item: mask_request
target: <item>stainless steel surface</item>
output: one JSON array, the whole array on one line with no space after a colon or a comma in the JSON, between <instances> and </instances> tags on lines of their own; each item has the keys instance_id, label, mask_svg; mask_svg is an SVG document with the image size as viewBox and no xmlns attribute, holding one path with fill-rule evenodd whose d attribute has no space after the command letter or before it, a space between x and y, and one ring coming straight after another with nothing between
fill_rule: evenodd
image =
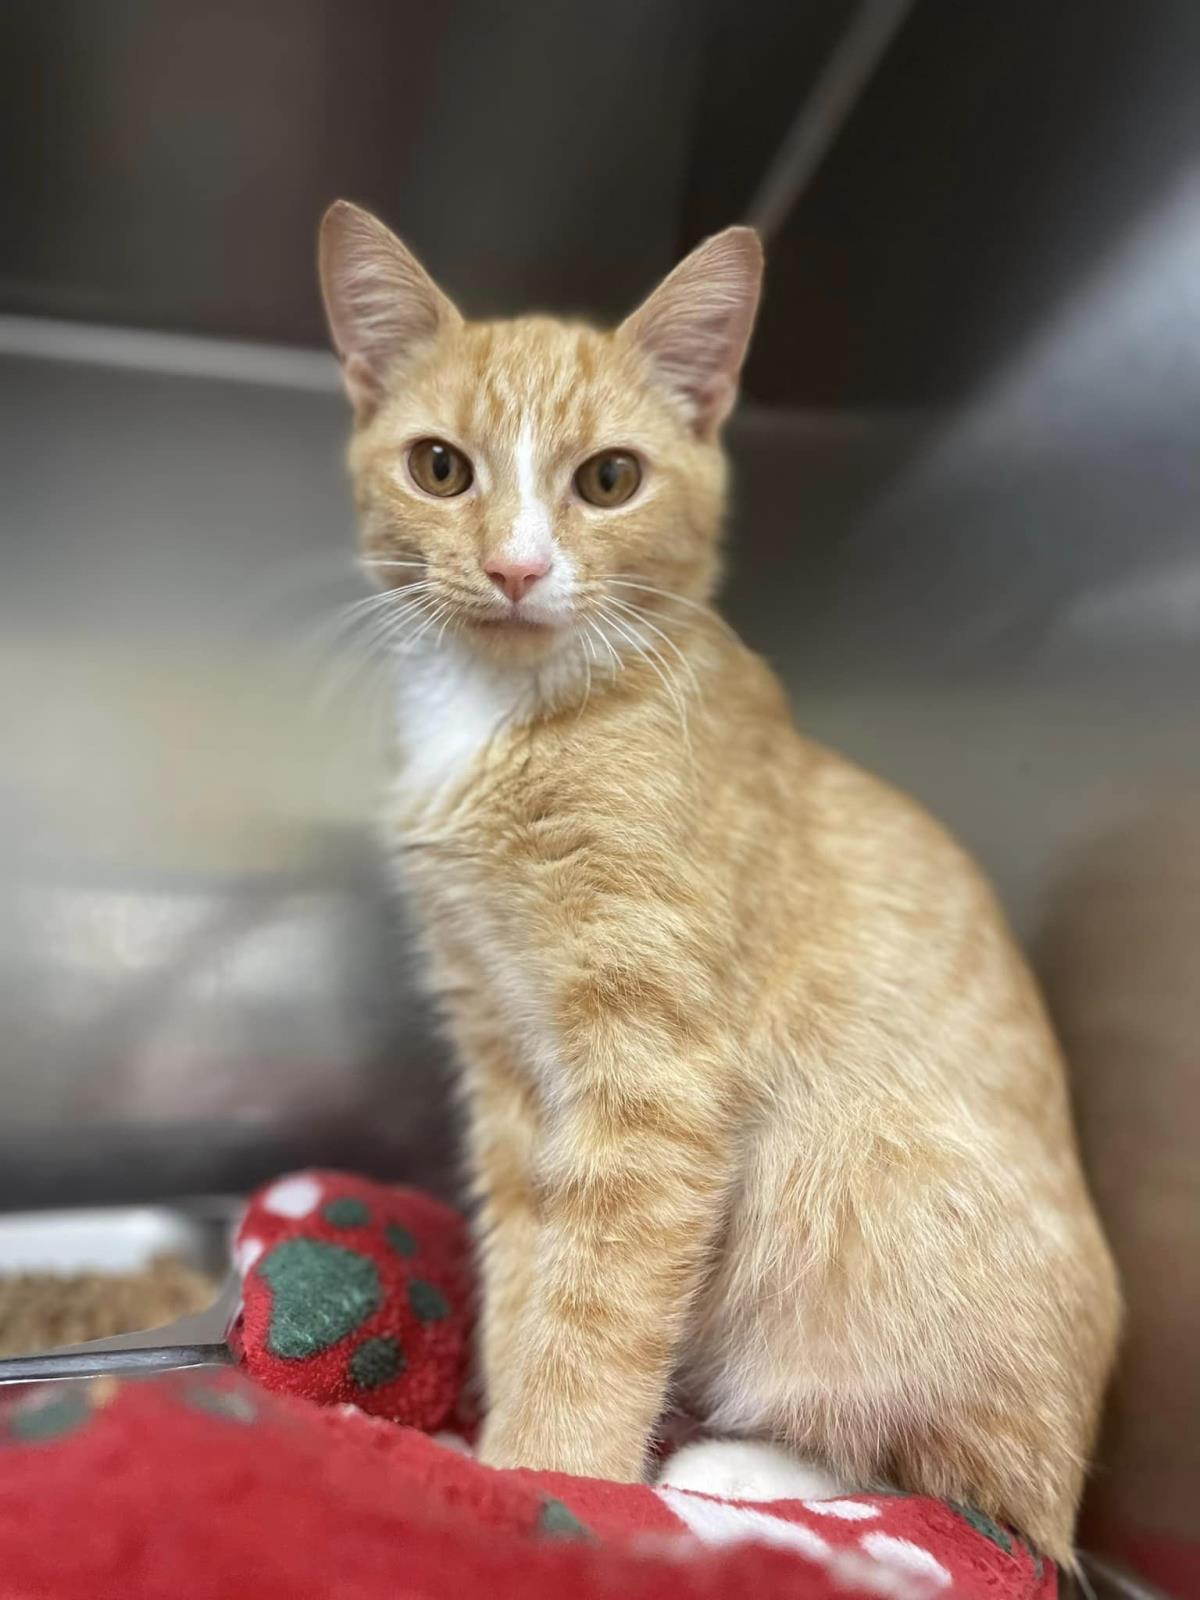
<instances>
[{"instance_id":1,"label":"stainless steel surface","mask_svg":"<svg viewBox=\"0 0 1200 1600\"><path fill-rule=\"evenodd\" d=\"M733 621L780 669L803 725L920 796L976 851L1040 964L1071 1059L1085 1153L1132 1293L1130 1329L1096 1497L1100 1518L1194 1538L1200 1493L1200 1248L1200 1080L1196 1073L1200 874L1200 8L1186 0L1066 0L1052 8L916 4L830 142L810 143L804 108L858 9L845 0L555 5L339 8L322 0L178 11L135 0L24 8L10 48L15 90L4 102L17 199L0 251L0 307L89 320L88 327L0 317L0 1006L0 1209L240 1191L288 1166L339 1165L455 1190L454 1133L440 1049L418 989L416 953L371 832L387 694L330 645L329 619L358 589L342 460L347 418L320 340L311 251L316 213L338 191L379 206L476 313L530 304L614 315L700 235L743 215L781 149L823 156L775 235L746 405L730 433L737 475L726 607Z\"/></svg>"},{"instance_id":2,"label":"stainless steel surface","mask_svg":"<svg viewBox=\"0 0 1200 1600\"><path fill-rule=\"evenodd\" d=\"M360 587L351 569L352 523L340 467L347 420L337 392L83 365L19 357L0 368L8 526L0 696L8 732L0 948L7 1031L0 1204L240 1188L285 1165L338 1160L445 1186L452 1182L439 1056L369 827L380 770L375 691L303 641ZM802 724L913 790L960 832L994 874L1021 933L1034 936L1074 852L1195 793L1200 781L1195 692L1200 679L1200 480L1194 419L1200 412L1200 217L1194 188L1182 193L977 400L949 415L837 416L746 412L734 427L738 513L731 548L730 615L790 683Z\"/></svg>"},{"instance_id":3,"label":"stainless steel surface","mask_svg":"<svg viewBox=\"0 0 1200 1600\"><path fill-rule=\"evenodd\" d=\"M115 1274L140 1271L160 1256L170 1255L214 1278L224 1277L229 1265L231 1232L241 1208L235 1201L210 1200L179 1207L144 1206L8 1213L0 1216L0 1277L21 1273L70 1274L96 1272Z\"/></svg>"},{"instance_id":4,"label":"stainless steel surface","mask_svg":"<svg viewBox=\"0 0 1200 1600\"><path fill-rule=\"evenodd\" d=\"M20 1273L72 1274L125 1274L147 1268L158 1256L171 1255L211 1277L215 1287L211 1305L164 1325L0 1360L0 1385L110 1375L137 1375L201 1365L223 1365L233 1360L226 1336L241 1304L240 1280L230 1260L233 1231L242 1208L238 1201L210 1197L175 1206L97 1207L0 1215L0 1277Z\"/></svg>"},{"instance_id":5,"label":"stainless steel surface","mask_svg":"<svg viewBox=\"0 0 1200 1600\"><path fill-rule=\"evenodd\" d=\"M1094 1558L1086 1558L1083 1565L1088 1587L1077 1581L1066 1580L1065 1593L1069 1600L1170 1600L1163 1591L1108 1563Z\"/></svg>"},{"instance_id":6,"label":"stainless steel surface","mask_svg":"<svg viewBox=\"0 0 1200 1600\"><path fill-rule=\"evenodd\" d=\"M339 689L307 634L358 589L350 565L349 520L340 470L344 417L332 380L324 393L15 358L4 363L0 392L9 422L0 445L6 531L0 711L9 741L0 800L0 989L7 1029L0 1142L0 1205L22 1206L243 1190L273 1171L318 1160L410 1174L444 1190L452 1181L442 1080L407 960L402 927L366 829L376 778L371 725L353 679Z\"/></svg>"},{"instance_id":7,"label":"stainless steel surface","mask_svg":"<svg viewBox=\"0 0 1200 1600\"><path fill-rule=\"evenodd\" d=\"M845 125L913 5L914 0L861 0L768 166L746 212L747 221L768 241L800 200Z\"/></svg>"},{"instance_id":8,"label":"stainless steel surface","mask_svg":"<svg viewBox=\"0 0 1200 1600\"><path fill-rule=\"evenodd\" d=\"M0 1360L0 1386L113 1377L149 1377L166 1372L205 1366L225 1366L233 1360L228 1344L220 1343L122 1347L115 1350L102 1350L85 1347L45 1355Z\"/></svg>"}]
</instances>

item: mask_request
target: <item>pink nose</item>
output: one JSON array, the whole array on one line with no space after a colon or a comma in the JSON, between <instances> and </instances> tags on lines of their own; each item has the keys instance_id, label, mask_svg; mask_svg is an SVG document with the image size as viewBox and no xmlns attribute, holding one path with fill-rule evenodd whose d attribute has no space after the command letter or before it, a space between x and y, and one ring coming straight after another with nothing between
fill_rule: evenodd
<instances>
[{"instance_id":1,"label":"pink nose","mask_svg":"<svg viewBox=\"0 0 1200 1600\"><path fill-rule=\"evenodd\" d=\"M513 603L520 601L540 578L544 577L550 569L549 559L512 560L497 557L487 560L484 569L495 585L505 593Z\"/></svg>"}]
</instances>

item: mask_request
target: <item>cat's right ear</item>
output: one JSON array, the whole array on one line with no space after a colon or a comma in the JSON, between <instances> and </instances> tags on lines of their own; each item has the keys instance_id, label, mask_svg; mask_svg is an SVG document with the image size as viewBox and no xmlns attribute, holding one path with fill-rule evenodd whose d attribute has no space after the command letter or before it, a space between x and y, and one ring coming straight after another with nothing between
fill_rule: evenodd
<instances>
[{"instance_id":1,"label":"cat's right ear","mask_svg":"<svg viewBox=\"0 0 1200 1600\"><path fill-rule=\"evenodd\" d=\"M342 367L344 384L359 424L369 420L385 393L389 374L414 347L433 338L445 327L460 322L459 313L401 241L370 213L341 199L330 207L321 221L319 244L319 275L332 342Z\"/></svg>"}]
</instances>

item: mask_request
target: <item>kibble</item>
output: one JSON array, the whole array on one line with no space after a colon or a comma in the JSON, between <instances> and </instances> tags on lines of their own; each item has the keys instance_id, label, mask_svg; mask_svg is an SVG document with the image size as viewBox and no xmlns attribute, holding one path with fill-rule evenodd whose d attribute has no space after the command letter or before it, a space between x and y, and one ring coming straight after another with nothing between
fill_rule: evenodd
<instances>
[{"instance_id":1,"label":"kibble","mask_svg":"<svg viewBox=\"0 0 1200 1600\"><path fill-rule=\"evenodd\" d=\"M33 1354L62 1346L161 1326L183 1316L200 1312L213 1303L219 1290L211 1278L175 1255L162 1255L140 1271L120 1274L92 1272L69 1275L26 1273L0 1277L0 1357Z\"/></svg>"}]
</instances>

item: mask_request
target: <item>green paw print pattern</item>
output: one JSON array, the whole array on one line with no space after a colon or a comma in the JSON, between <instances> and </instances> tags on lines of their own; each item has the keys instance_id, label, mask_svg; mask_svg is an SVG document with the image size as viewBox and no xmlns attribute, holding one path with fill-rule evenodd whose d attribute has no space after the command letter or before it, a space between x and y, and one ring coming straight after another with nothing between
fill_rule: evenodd
<instances>
[{"instance_id":1,"label":"green paw print pattern","mask_svg":"<svg viewBox=\"0 0 1200 1600\"><path fill-rule=\"evenodd\" d=\"M539 1513L537 1527L539 1533L549 1537L591 1540L595 1537L591 1532L564 1503L555 1498L547 1496L543 1500Z\"/></svg>"},{"instance_id":2,"label":"green paw print pattern","mask_svg":"<svg viewBox=\"0 0 1200 1600\"><path fill-rule=\"evenodd\" d=\"M976 1531L1005 1553L1011 1556L1013 1549L1013 1539L1007 1530L987 1515L973 1506L948 1500L950 1508Z\"/></svg>"},{"instance_id":3,"label":"green paw print pattern","mask_svg":"<svg viewBox=\"0 0 1200 1600\"><path fill-rule=\"evenodd\" d=\"M90 1418L92 1410L82 1385L76 1384L60 1392L42 1392L16 1406L9 1417L9 1435L14 1442L27 1444L55 1441L81 1428Z\"/></svg>"},{"instance_id":4,"label":"green paw print pattern","mask_svg":"<svg viewBox=\"0 0 1200 1600\"><path fill-rule=\"evenodd\" d=\"M438 1321L444 1319L449 1313L449 1306L445 1297L437 1287L423 1280L413 1278L408 1285L409 1302L415 1316L423 1323Z\"/></svg>"},{"instance_id":5,"label":"green paw print pattern","mask_svg":"<svg viewBox=\"0 0 1200 1600\"><path fill-rule=\"evenodd\" d=\"M411 1232L400 1224L388 1223L385 1229L385 1236L390 1246L403 1258L412 1258L417 1252L417 1243Z\"/></svg>"},{"instance_id":6,"label":"green paw print pattern","mask_svg":"<svg viewBox=\"0 0 1200 1600\"><path fill-rule=\"evenodd\" d=\"M404 1371L406 1364L403 1351L398 1341L391 1336L379 1336L368 1339L352 1353L348 1364L351 1379L359 1389L372 1389L391 1381Z\"/></svg>"},{"instance_id":7,"label":"green paw print pattern","mask_svg":"<svg viewBox=\"0 0 1200 1600\"><path fill-rule=\"evenodd\" d=\"M251 1200L237 1238L237 1259L245 1290L237 1343L247 1373L267 1389L328 1403L353 1402L360 1410L434 1432L455 1412L469 1357L468 1237L464 1219L439 1203L403 1187L371 1183L355 1175L315 1169L279 1178ZM189 1403L218 1412L218 1403L198 1399Z\"/></svg>"},{"instance_id":8,"label":"green paw print pattern","mask_svg":"<svg viewBox=\"0 0 1200 1600\"><path fill-rule=\"evenodd\" d=\"M267 1344L270 1353L280 1358L302 1360L326 1350L359 1327L380 1308L382 1293L378 1271L372 1259L345 1247L307 1238L295 1238L280 1243L261 1260L256 1270L272 1286L272 1302Z\"/></svg>"},{"instance_id":9,"label":"green paw print pattern","mask_svg":"<svg viewBox=\"0 0 1200 1600\"><path fill-rule=\"evenodd\" d=\"M258 1408L252 1399L241 1390L200 1381L187 1384L182 1391L183 1403L192 1409L211 1416L243 1425L252 1425L258 1418Z\"/></svg>"},{"instance_id":10,"label":"green paw print pattern","mask_svg":"<svg viewBox=\"0 0 1200 1600\"><path fill-rule=\"evenodd\" d=\"M358 1227L368 1225L371 1220L370 1211L366 1203L353 1197L342 1197L331 1200L323 1206L321 1214L331 1225L340 1228Z\"/></svg>"}]
</instances>

